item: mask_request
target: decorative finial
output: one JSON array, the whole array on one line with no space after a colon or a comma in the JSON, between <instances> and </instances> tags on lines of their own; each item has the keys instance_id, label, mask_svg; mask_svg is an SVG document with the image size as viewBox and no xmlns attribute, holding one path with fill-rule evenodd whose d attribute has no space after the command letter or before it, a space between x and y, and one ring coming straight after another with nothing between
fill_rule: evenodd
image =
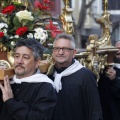
<instances>
[{"instance_id":1,"label":"decorative finial","mask_svg":"<svg viewBox=\"0 0 120 120\"><path fill-rule=\"evenodd\" d=\"M63 0L65 7L63 8L63 12L60 16L60 21L61 21L63 26L63 30L68 34L73 34L74 28L73 30L73 25L72 14L73 10L71 7L70 9L69 0Z\"/></svg>"},{"instance_id":2,"label":"decorative finial","mask_svg":"<svg viewBox=\"0 0 120 120\"><path fill-rule=\"evenodd\" d=\"M103 4L104 12L106 12L108 8L108 0L103 0Z\"/></svg>"},{"instance_id":3,"label":"decorative finial","mask_svg":"<svg viewBox=\"0 0 120 120\"><path fill-rule=\"evenodd\" d=\"M65 5L65 8L68 8L69 6L69 0L63 0Z\"/></svg>"}]
</instances>

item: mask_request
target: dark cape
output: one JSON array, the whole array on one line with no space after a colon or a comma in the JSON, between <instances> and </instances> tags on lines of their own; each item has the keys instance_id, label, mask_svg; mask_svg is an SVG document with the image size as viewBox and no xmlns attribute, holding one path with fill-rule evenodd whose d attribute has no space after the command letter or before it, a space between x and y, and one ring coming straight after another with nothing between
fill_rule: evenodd
<instances>
[{"instance_id":1,"label":"dark cape","mask_svg":"<svg viewBox=\"0 0 120 120\"><path fill-rule=\"evenodd\" d=\"M116 71L116 78L113 80L109 80L109 78L105 76L105 73L104 73L100 75L100 79L98 83L98 87L99 91L101 104L103 113L103 120L120 120L120 69L116 68L114 68Z\"/></svg>"},{"instance_id":2,"label":"dark cape","mask_svg":"<svg viewBox=\"0 0 120 120\"><path fill-rule=\"evenodd\" d=\"M82 67L84 68L82 68L76 72L68 76L62 77L61 81L62 83L62 88L57 95L57 104L55 108L52 120L102 120L102 113L100 104L98 91L96 83L96 80L94 75L91 71L86 68ZM49 76L50 78L54 80L55 79L51 76ZM58 73L63 71L61 71L57 70Z\"/></svg>"},{"instance_id":3,"label":"dark cape","mask_svg":"<svg viewBox=\"0 0 120 120\"><path fill-rule=\"evenodd\" d=\"M0 89L0 120L51 120L51 118L52 112L56 103L56 92L51 84L46 82L42 82L40 83L30 83L12 84L11 86L13 91L14 97L14 98L9 99L5 102L2 101L2 93Z\"/></svg>"}]
</instances>

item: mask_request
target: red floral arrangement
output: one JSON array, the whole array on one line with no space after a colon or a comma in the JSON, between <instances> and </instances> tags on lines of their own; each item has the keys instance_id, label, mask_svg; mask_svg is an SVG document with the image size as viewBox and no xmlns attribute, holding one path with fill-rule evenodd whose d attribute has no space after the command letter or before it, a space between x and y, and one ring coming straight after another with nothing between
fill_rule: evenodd
<instances>
[{"instance_id":1,"label":"red floral arrangement","mask_svg":"<svg viewBox=\"0 0 120 120\"><path fill-rule=\"evenodd\" d=\"M35 0L34 5L34 10L32 11L30 11L21 3L14 2L10 3L6 3L4 4L8 6L4 6L0 13L0 42L8 48L9 50L12 49L17 40L19 40L19 38L33 38L37 39L40 43L46 45L47 48L48 43L52 43L56 35L62 32L59 28L54 25L52 20L52 16L50 13L51 7L55 6L54 5L54 3L52 1L48 0L42 0L42 2ZM48 15L49 17L50 18L43 18L44 15ZM43 22L45 22L41 25L38 24L42 22ZM44 21L42 20L44 19Z\"/></svg>"}]
</instances>

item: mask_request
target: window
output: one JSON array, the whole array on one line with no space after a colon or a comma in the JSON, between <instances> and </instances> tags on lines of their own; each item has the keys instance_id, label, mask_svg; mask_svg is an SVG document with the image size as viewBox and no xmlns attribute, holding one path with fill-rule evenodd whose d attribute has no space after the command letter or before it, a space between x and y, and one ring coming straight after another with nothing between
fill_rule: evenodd
<instances>
[{"instance_id":1,"label":"window","mask_svg":"<svg viewBox=\"0 0 120 120\"><path fill-rule=\"evenodd\" d=\"M120 0L108 0L108 10L120 10Z\"/></svg>"}]
</instances>

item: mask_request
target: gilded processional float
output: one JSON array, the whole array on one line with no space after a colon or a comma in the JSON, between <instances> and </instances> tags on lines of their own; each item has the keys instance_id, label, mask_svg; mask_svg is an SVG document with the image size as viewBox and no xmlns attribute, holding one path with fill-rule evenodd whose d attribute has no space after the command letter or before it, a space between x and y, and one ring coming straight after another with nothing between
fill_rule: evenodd
<instances>
[{"instance_id":1,"label":"gilded processional float","mask_svg":"<svg viewBox=\"0 0 120 120\"><path fill-rule=\"evenodd\" d=\"M103 13L99 19L97 19L97 22L101 25L103 32L100 38L98 40L98 36L96 34L90 35L88 39L89 41L89 43L84 51L81 52L76 54L76 59L78 59L82 65L83 64L86 67L93 71L99 80L99 75L103 70L106 66L113 65L113 58L116 51L118 51L111 43L111 38L110 33L111 23L109 19L110 14L107 11L108 1L106 0L103 1L103 6L104 10ZM7 75L10 77L12 77L14 75L14 71L13 66L14 58L12 53L12 49L9 49L10 47L15 44L15 40L10 42L11 46L7 46L7 45L2 42L1 41L2 35L6 33L4 30L3 34L0 30L0 67L1 65L0 74L0 80L3 80L3 78L6 74ZM63 0L65 8L64 6L63 11L59 18L62 24L62 30L67 33L69 34L73 34L74 30L72 16L73 9L69 7L69 0ZM33 27L37 27L36 28L41 25L46 18L49 19L48 15L49 16L51 16L49 13L44 11L45 10L49 10L49 7L44 5L50 4L53 5L53 4L54 3L49 0L44 0L46 3L43 5L42 3L36 3L37 7L39 7L39 9L43 9L44 12L39 14L42 14L43 18L37 19L34 23L37 25L33 26L32 23L33 25L33 21L31 22L26 20L26 22L29 26L29 29ZM51 69L51 67L53 64L51 55L46 53L44 56L47 59L42 61L41 60L40 69L40 71L49 73ZM19 0L11 0L10 3L13 3L19 8L18 11L22 9L23 10L27 9L26 8L25 6L29 6L30 5L32 10L33 10L33 6L30 4L28 0L23 0L25 1ZM48 22L47 20L43 26L53 32L51 32L53 36L57 33L59 33L61 32L55 24L50 21L50 23L48 26ZM19 22L17 18L14 19L14 25L15 23L17 27L18 26L17 23L18 21ZM5 4L5 3L3 0L0 5L1 9ZM41 37L49 37L47 36L49 35L46 36L46 31L44 30L42 30L43 33L44 31L44 36ZM5 17L0 14L3 21L7 20L2 18L4 18ZM40 11L35 14L38 16ZM21 3L22 6L18 7ZM41 30L41 29L37 31L41 32ZM44 41L45 40L40 41L43 43ZM23 20L24 21L23 23L25 24L25 21ZM16 23L15 21L16 19L17 21ZM32 31L33 32L34 31L30 30L28 31ZM12 9L14 9L13 6ZM6 10L2 11L5 12L5 11ZM4 27L6 26L4 25L3 25ZM38 37L37 34L36 37ZM17 38L14 39L17 40ZM12 32L15 30L11 31ZM1 20L0 22L1 24Z\"/></svg>"}]
</instances>

